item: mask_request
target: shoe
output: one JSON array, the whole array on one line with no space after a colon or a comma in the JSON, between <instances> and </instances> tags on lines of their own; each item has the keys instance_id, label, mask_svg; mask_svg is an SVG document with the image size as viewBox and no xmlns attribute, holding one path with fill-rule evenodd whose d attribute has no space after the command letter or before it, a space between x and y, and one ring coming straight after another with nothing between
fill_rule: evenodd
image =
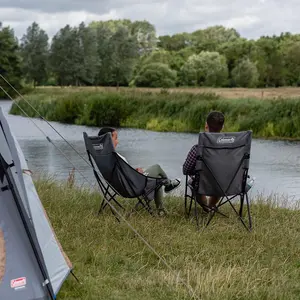
<instances>
[{"instance_id":1,"label":"shoe","mask_svg":"<svg viewBox=\"0 0 300 300\"><path fill-rule=\"evenodd\" d=\"M159 217L162 217L167 216L167 211L164 209L158 209L157 213Z\"/></svg>"},{"instance_id":2,"label":"shoe","mask_svg":"<svg viewBox=\"0 0 300 300\"><path fill-rule=\"evenodd\" d=\"M165 186L165 193L168 193L180 186L181 182L181 179L178 178L174 180L171 180L169 184Z\"/></svg>"}]
</instances>

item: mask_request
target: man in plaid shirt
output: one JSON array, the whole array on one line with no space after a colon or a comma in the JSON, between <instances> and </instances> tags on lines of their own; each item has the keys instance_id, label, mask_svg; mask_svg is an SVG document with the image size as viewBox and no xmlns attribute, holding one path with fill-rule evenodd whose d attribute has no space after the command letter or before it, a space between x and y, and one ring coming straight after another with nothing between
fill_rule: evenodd
<instances>
[{"instance_id":1,"label":"man in plaid shirt","mask_svg":"<svg viewBox=\"0 0 300 300\"><path fill-rule=\"evenodd\" d=\"M212 132L221 132L224 126L224 122L225 120L224 116L221 112L215 111L211 111L207 117L207 118L205 126L205 131ZM184 164L183 165L183 174L186 175L190 175L193 180L193 178L195 174L196 156L197 157L198 146L196 143L191 149L188 154ZM216 205L220 198L211 196L208 200L205 195L201 195L200 199L197 199L198 202L202 202L204 204L209 207L213 207Z\"/></svg>"}]
</instances>

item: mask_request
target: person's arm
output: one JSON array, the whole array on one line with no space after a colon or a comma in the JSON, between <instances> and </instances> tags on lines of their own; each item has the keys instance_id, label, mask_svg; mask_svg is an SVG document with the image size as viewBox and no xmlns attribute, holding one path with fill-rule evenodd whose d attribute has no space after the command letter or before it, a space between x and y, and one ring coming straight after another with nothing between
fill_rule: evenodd
<instances>
[{"instance_id":1,"label":"person's arm","mask_svg":"<svg viewBox=\"0 0 300 300\"><path fill-rule=\"evenodd\" d=\"M195 173L196 160L197 154L197 145L194 145L189 152L186 159L184 164L183 165L183 174L186 175L194 175Z\"/></svg>"}]
</instances>

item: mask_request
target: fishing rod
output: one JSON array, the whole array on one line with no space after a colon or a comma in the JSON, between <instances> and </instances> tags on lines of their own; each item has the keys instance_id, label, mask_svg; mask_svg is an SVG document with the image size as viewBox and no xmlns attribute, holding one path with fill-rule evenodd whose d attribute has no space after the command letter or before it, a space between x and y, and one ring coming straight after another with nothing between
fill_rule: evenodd
<instances>
[{"instance_id":1,"label":"fishing rod","mask_svg":"<svg viewBox=\"0 0 300 300\"><path fill-rule=\"evenodd\" d=\"M180 279L179 273L177 274L164 258L153 248L150 244L131 224L122 214L120 214L118 210L108 201L104 198L104 199L110 207L126 224L136 235L163 263L171 273L174 273L175 277L177 277L180 282L185 286L192 299L201 300L196 294L192 287L181 278ZM20 97L27 104L37 113L39 117L47 123L76 153L80 158L84 160L87 164L89 166L103 178L102 174L97 171L75 148L75 147L70 144L54 127L50 122L43 117L33 105L20 94L18 90L16 90L12 84L0 73L0 78L2 78ZM84 180L88 182L90 186L93 186L89 179L86 178L82 173L71 161L59 147L55 145L51 139L47 135L34 121L20 106L4 88L0 85L1 90L6 94L9 98L25 115L43 134L50 143L68 160L73 167L84 179Z\"/></svg>"}]
</instances>

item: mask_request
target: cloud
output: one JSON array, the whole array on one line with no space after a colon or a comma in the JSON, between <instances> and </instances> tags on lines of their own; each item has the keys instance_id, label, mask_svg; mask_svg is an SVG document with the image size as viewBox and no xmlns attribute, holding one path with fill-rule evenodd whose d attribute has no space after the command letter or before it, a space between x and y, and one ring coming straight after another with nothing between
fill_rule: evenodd
<instances>
[{"instance_id":1,"label":"cloud","mask_svg":"<svg viewBox=\"0 0 300 300\"><path fill-rule=\"evenodd\" d=\"M234 27L243 36L250 38L257 38L262 35L272 35L287 31L294 33L300 32L300 25L296 12L300 10L300 0L288 0L284 2L277 0L254 0L250 1L242 0L161 0L88 0L84 1L80 0L47 1L33 0L0 0L0 18L4 25L9 25L14 29L17 36L21 37L25 32L27 27L35 21L46 31L51 38L58 30L68 24L75 26L82 22L88 23L92 21L127 18L133 20L147 20L155 26L159 35L193 31L215 25L223 25L227 27Z\"/></svg>"}]
</instances>

